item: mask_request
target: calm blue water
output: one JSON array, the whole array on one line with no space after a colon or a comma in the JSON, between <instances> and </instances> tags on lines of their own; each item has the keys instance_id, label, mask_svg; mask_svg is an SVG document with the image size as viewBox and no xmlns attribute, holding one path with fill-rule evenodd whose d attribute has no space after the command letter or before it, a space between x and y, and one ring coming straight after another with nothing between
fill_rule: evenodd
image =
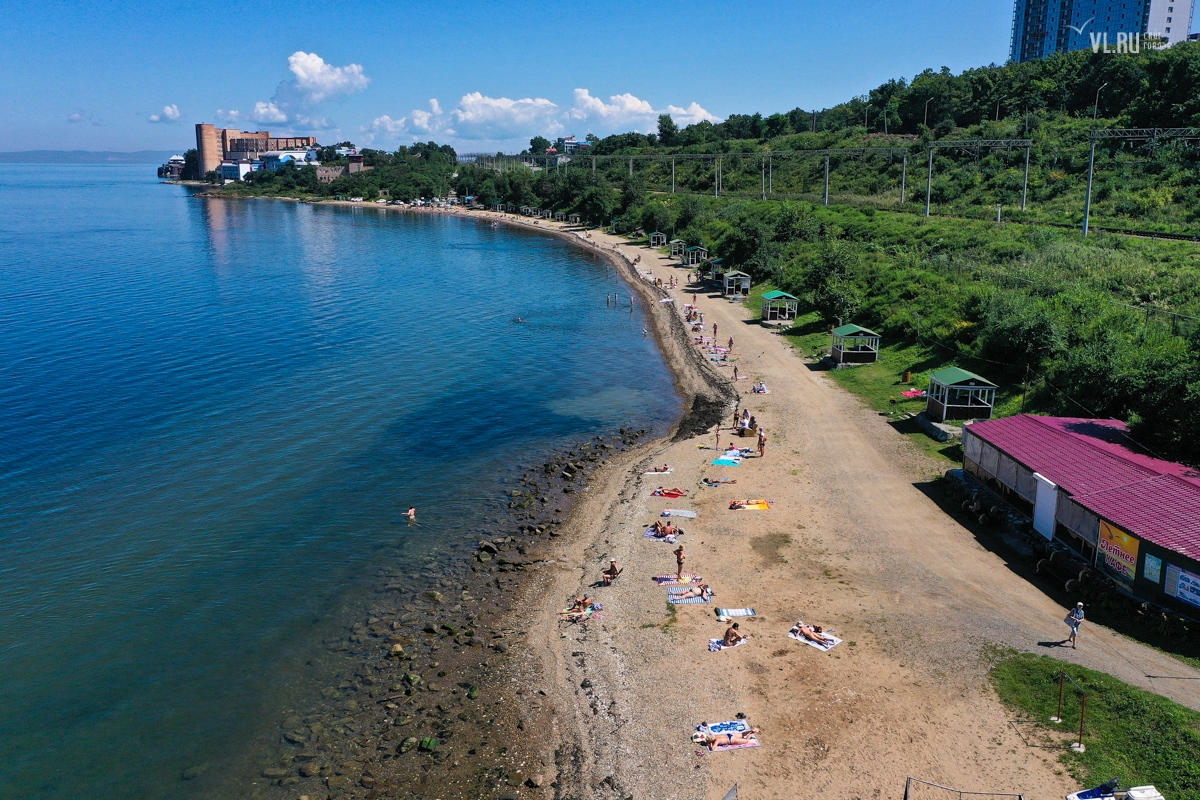
<instances>
[{"instance_id":1,"label":"calm blue water","mask_svg":"<svg viewBox=\"0 0 1200 800\"><path fill-rule=\"evenodd\" d=\"M628 424L664 431L680 410L668 373L638 314L607 310L604 295L619 288L600 260L550 238L453 218L314 207L283 202L203 200L155 181L152 167L8 165L0 175L0 766L0 798L117 798L181 796L180 770L236 755L275 712L270 706L326 620L357 590L382 549L402 544L410 557L458 544L499 508L500 481L548 450ZM420 525L406 528L398 518L411 503L418 506Z\"/></svg>"}]
</instances>

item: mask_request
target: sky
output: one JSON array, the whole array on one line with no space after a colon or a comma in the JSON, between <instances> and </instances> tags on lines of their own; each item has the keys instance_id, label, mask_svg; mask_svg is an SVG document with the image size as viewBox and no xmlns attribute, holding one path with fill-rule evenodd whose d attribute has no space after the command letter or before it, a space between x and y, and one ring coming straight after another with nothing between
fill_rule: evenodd
<instances>
[{"instance_id":1,"label":"sky","mask_svg":"<svg viewBox=\"0 0 1200 800\"><path fill-rule=\"evenodd\" d=\"M679 125L736 114L830 107L887 81L944 66L957 71L1007 60L1013 0L719 2L539 2L446 2L332 3L265 0L246 5L200 1L183 6L96 0L90 4L16 1L3 14L6 47L0 53L0 150L182 150L195 146L194 123L202 122L281 135L314 135L323 145L343 141L386 149L420 140L451 144L460 152L518 151L533 137L655 131L659 113L670 113Z\"/></svg>"}]
</instances>

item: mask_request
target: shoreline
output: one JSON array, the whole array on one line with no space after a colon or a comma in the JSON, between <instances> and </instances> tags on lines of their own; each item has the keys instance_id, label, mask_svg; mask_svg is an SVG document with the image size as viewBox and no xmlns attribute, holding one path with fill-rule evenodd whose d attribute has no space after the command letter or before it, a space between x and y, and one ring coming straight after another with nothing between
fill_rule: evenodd
<instances>
[{"instance_id":1,"label":"shoreline","mask_svg":"<svg viewBox=\"0 0 1200 800\"><path fill-rule=\"evenodd\" d=\"M970 791L1012 792L1049 799L1080 788L1058 767L1052 752L1026 747L988 681L989 666L1005 648L1031 651L1059 632L1061 611L1053 598L1006 567L1003 556L932 498L933 465L873 412L817 372L746 311L700 286L664 291L651 286L621 247L642 254L642 268L663 276L682 269L656 252L598 232L590 242L558 223L525 221L486 211L470 215L558 235L608 257L647 305L657 342L689 407L672 433L622 454L596 473L563 527L564 535L544 543L544 565L519 583L507 619L513 643L494 674L513 689L506 731L521 747L518 780L493 780L486 796L720 799L733 783L758 796L789 795L798 784L834 797L900 795L907 775ZM772 433L766 459L748 458L740 467L714 467L710 416L722 413L721 391L706 411L696 401L707 387L736 386L691 343L674 303L695 289L707 319L738 340L734 352L743 375L769 383L771 395L736 394ZM1173 676L1181 667L1167 657L1092 625L1086 647L1053 655L1098 669L1196 708L1197 685L1146 685L1145 670ZM665 507L694 509L698 518L687 520L688 569L704 575L717 596L712 605L665 606L665 592L646 577L675 569L669 547L640 536ZM731 719L739 713L763 729L761 747L708 755L688 741L699 722ZM730 652L707 652L706 642L726 629L710 613L716 606L757 609L741 621L749 645ZM787 639L786 631L798 618L823 625L845 641L826 654ZM566 599L590 591L604 604L604 620L565 626L556 615ZM640 472L665 460L675 467L667 485L688 489L686 499L652 498L650 490L665 479ZM729 511L730 498L765 497L774 501L768 512ZM627 568L613 588L595 582L610 557ZM736 486L701 487L701 477L737 478ZM529 776L542 788L517 788Z\"/></svg>"}]
</instances>

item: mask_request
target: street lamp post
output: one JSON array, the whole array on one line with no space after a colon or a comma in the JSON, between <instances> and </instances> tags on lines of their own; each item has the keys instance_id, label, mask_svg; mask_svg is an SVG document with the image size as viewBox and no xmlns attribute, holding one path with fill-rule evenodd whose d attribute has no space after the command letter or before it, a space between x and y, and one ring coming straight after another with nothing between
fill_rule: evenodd
<instances>
[{"instance_id":1,"label":"street lamp post","mask_svg":"<svg viewBox=\"0 0 1200 800\"><path fill-rule=\"evenodd\" d=\"M1098 107L1098 100L1100 92L1110 83L1106 82L1099 87L1096 92L1095 100L1094 105L1093 120L1097 119Z\"/></svg>"}]
</instances>

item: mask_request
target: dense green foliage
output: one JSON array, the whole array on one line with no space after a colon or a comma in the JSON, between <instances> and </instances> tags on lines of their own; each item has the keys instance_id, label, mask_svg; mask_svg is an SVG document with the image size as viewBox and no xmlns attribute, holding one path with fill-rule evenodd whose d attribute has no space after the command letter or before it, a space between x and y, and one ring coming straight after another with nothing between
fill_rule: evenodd
<instances>
[{"instance_id":1,"label":"dense green foliage","mask_svg":"<svg viewBox=\"0 0 1200 800\"><path fill-rule=\"evenodd\" d=\"M429 142L400 147L394 152L366 149L361 150L367 170L340 177L327 184L318 180L316 167L309 165L300 166L287 162L274 171L249 172L244 181L227 184L222 191L233 194L324 197L357 196L372 199L379 197L382 189L390 198L408 201L418 198L443 197L450 191L457 155L452 147ZM323 165L343 166L348 160L336 157L335 146L323 150ZM353 146L348 141L338 146Z\"/></svg>"},{"instance_id":2,"label":"dense green foliage","mask_svg":"<svg viewBox=\"0 0 1200 800\"><path fill-rule=\"evenodd\" d=\"M1049 738L1051 748L1059 751L1061 760L1081 784L1089 788L1116 777L1123 787L1151 784L1171 800L1200 800L1200 714L1152 693L1128 685L1108 675L1047 657L1022 654L1003 659L992 670L992 681L1002 701L1025 713ZM1060 670L1064 670L1087 691L1087 714L1084 727L1085 754L1072 753L1066 746L1078 732L1081 693L1069 683L1065 686L1062 724L1046 721L1057 712Z\"/></svg>"}]
</instances>

